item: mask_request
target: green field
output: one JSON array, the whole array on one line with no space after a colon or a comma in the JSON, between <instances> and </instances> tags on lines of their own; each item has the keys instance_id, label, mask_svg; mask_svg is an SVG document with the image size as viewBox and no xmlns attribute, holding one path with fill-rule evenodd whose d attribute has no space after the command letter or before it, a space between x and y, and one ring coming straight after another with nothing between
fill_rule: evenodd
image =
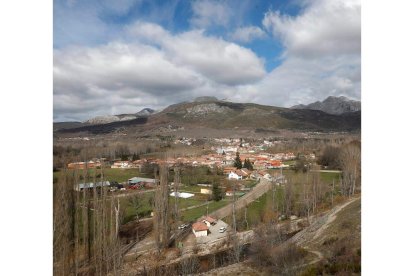
<instances>
[{"instance_id":1,"label":"green field","mask_svg":"<svg viewBox=\"0 0 414 276\"><path fill-rule=\"evenodd\" d=\"M121 209L124 210L124 216L123 223L128 222L136 218L137 214L141 218L145 217L149 217L152 210L152 205L155 193L154 191L150 193L145 193L129 197L131 198L123 198L121 201ZM178 204L179 209L182 209L206 203L208 198L204 195L194 195L196 196L187 199L181 198L177 198ZM175 201L174 197L169 196L169 200L170 208L173 208ZM136 202L139 201L139 203ZM139 206L139 208L136 207Z\"/></svg>"},{"instance_id":2,"label":"green field","mask_svg":"<svg viewBox=\"0 0 414 276\"><path fill-rule=\"evenodd\" d=\"M144 177L153 178L153 175L147 175L139 172L139 170L135 168L127 169L104 168L103 171L104 180L111 181L115 181L120 183L124 182L133 177L138 177L136 176ZM94 169L88 169L86 173L87 177L87 181L92 181L95 173L100 180L100 176L101 170L96 168L96 173ZM57 172L53 172L53 176L54 182L63 174L63 171L59 171ZM75 170L66 170L67 175L75 175ZM83 176L84 171L79 169L77 173Z\"/></svg>"},{"instance_id":3,"label":"green field","mask_svg":"<svg viewBox=\"0 0 414 276\"><path fill-rule=\"evenodd\" d=\"M267 210L271 210L272 204L272 191L269 191L248 205L247 209L247 213L246 215L248 224L250 229L259 224L263 220ZM238 230L243 231L248 230L245 223L245 212L244 208L237 212L236 217L237 215L237 220ZM275 192L275 202L281 202L281 188L279 186ZM230 215L223 219L226 223L230 224L232 223Z\"/></svg>"},{"instance_id":4,"label":"green field","mask_svg":"<svg viewBox=\"0 0 414 276\"><path fill-rule=\"evenodd\" d=\"M185 221L192 221L202 216L207 214L207 206L202 206L200 207L199 207L182 212L182 220ZM210 202L208 206L208 212L210 213L230 203L230 201L224 199L218 202L214 201L210 201Z\"/></svg>"},{"instance_id":5,"label":"green field","mask_svg":"<svg viewBox=\"0 0 414 276\"><path fill-rule=\"evenodd\" d=\"M320 177L321 181L322 181L328 184L331 184L333 181L334 180L336 184L338 184L340 180L341 176L341 173L324 172L320 172Z\"/></svg>"}]
</instances>

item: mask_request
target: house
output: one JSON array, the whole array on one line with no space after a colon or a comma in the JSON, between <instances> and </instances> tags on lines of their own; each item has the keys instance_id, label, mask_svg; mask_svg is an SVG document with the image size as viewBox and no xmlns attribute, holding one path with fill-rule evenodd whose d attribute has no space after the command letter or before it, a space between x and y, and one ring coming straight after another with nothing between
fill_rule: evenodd
<instances>
[{"instance_id":1,"label":"house","mask_svg":"<svg viewBox=\"0 0 414 276\"><path fill-rule=\"evenodd\" d=\"M242 168L244 169L237 170L236 173L237 175L241 176L241 179L245 179L249 177L251 175L251 171L248 170L248 169Z\"/></svg>"},{"instance_id":2,"label":"house","mask_svg":"<svg viewBox=\"0 0 414 276\"><path fill-rule=\"evenodd\" d=\"M235 167L227 167L223 168L223 174L228 174L232 172L234 172L238 169Z\"/></svg>"},{"instance_id":3,"label":"house","mask_svg":"<svg viewBox=\"0 0 414 276\"><path fill-rule=\"evenodd\" d=\"M130 162L128 161L116 161L116 163L115 161L111 167L112 168L131 168L132 166Z\"/></svg>"},{"instance_id":4,"label":"house","mask_svg":"<svg viewBox=\"0 0 414 276\"><path fill-rule=\"evenodd\" d=\"M207 227L211 227L211 226L216 224L217 223L217 219L214 218L209 216L205 216L201 218L200 221L201 221L207 225Z\"/></svg>"},{"instance_id":5,"label":"house","mask_svg":"<svg viewBox=\"0 0 414 276\"><path fill-rule=\"evenodd\" d=\"M230 180L234 179L237 180L241 180L242 178L243 177L239 175L235 172L230 172L228 175L228 179Z\"/></svg>"},{"instance_id":6,"label":"house","mask_svg":"<svg viewBox=\"0 0 414 276\"><path fill-rule=\"evenodd\" d=\"M207 236L208 234L208 226L204 223L200 221L199 221L192 224L192 230L194 234L196 237Z\"/></svg>"},{"instance_id":7,"label":"house","mask_svg":"<svg viewBox=\"0 0 414 276\"><path fill-rule=\"evenodd\" d=\"M234 195L234 191L232 190L226 190L225 195L228 196L233 196Z\"/></svg>"},{"instance_id":8,"label":"house","mask_svg":"<svg viewBox=\"0 0 414 276\"><path fill-rule=\"evenodd\" d=\"M267 168L280 168L280 167L282 164L283 163L279 160L272 160L267 164Z\"/></svg>"},{"instance_id":9,"label":"house","mask_svg":"<svg viewBox=\"0 0 414 276\"><path fill-rule=\"evenodd\" d=\"M200 191L201 194L208 194L208 195L212 194L212 190L205 188L201 188Z\"/></svg>"},{"instance_id":10,"label":"house","mask_svg":"<svg viewBox=\"0 0 414 276\"><path fill-rule=\"evenodd\" d=\"M76 169L93 168L99 168L101 165L100 161L95 162L93 161L90 161L86 162L78 162L70 163L67 165L68 169Z\"/></svg>"}]
</instances>

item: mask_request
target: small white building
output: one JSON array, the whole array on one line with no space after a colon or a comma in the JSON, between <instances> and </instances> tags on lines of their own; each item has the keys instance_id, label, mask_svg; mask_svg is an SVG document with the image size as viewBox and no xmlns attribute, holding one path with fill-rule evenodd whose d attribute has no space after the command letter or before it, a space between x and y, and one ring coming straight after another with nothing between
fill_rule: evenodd
<instances>
[{"instance_id":1,"label":"small white building","mask_svg":"<svg viewBox=\"0 0 414 276\"><path fill-rule=\"evenodd\" d=\"M212 190L205 188L201 188L200 191L201 194L206 194L211 195L212 194Z\"/></svg>"},{"instance_id":2,"label":"small white building","mask_svg":"<svg viewBox=\"0 0 414 276\"><path fill-rule=\"evenodd\" d=\"M232 172L229 173L228 178L229 180L233 179L237 180L241 180L242 178L243 177L239 175L232 171Z\"/></svg>"},{"instance_id":3,"label":"small white building","mask_svg":"<svg viewBox=\"0 0 414 276\"><path fill-rule=\"evenodd\" d=\"M201 222L197 222L192 225L192 230L194 234L196 237L207 236L208 234L208 227L205 223Z\"/></svg>"}]
</instances>

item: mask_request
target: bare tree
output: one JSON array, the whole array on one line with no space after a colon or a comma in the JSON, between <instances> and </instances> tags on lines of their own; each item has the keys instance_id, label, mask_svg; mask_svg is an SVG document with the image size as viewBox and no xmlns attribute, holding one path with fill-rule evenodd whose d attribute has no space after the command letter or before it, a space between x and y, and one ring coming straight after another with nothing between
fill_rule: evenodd
<instances>
[{"instance_id":1,"label":"bare tree","mask_svg":"<svg viewBox=\"0 0 414 276\"><path fill-rule=\"evenodd\" d=\"M162 249L167 247L168 243L169 236L170 230L169 219L170 215L168 195L169 188L168 185L168 167L164 164L160 166L159 186L158 184L155 194L154 223L154 231L156 244L159 251Z\"/></svg>"},{"instance_id":2,"label":"bare tree","mask_svg":"<svg viewBox=\"0 0 414 276\"><path fill-rule=\"evenodd\" d=\"M361 150L359 146L354 144L348 144L343 147L341 151L340 158L340 162L342 170L342 191L343 195L350 196L354 194L357 187L360 183L361 171Z\"/></svg>"},{"instance_id":3,"label":"bare tree","mask_svg":"<svg viewBox=\"0 0 414 276\"><path fill-rule=\"evenodd\" d=\"M181 275L191 275L197 273L198 269L199 269L200 263L197 257L198 256L190 256L192 257L185 258L181 260L180 265L181 271Z\"/></svg>"}]
</instances>

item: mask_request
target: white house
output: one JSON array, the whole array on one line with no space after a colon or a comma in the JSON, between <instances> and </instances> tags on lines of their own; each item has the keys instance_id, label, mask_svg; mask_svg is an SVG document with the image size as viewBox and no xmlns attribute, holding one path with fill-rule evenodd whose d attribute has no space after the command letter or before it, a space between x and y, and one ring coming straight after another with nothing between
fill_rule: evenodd
<instances>
[{"instance_id":1,"label":"white house","mask_svg":"<svg viewBox=\"0 0 414 276\"><path fill-rule=\"evenodd\" d=\"M210 194L208 195L212 194L212 190L205 188L201 188L200 191L201 194Z\"/></svg>"},{"instance_id":2,"label":"white house","mask_svg":"<svg viewBox=\"0 0 414 276\"><path fill-rule=\"evenodd\" d=\"M131 168L131 165L129 161L117 161L110 167L113 168Z\"/></svg>"},{"instance_id":3,"label":"white house","mask_svg":"<svg viewBox=\"0 0 414 276\"><path fill-rule=\"evenodd\" d=\"M270 181L271 179L272 181L272 176L270 174L266 173L263 177L265 179Z\"/></svg>"},{"instance_id":4,"label":"white house","mask_svg":"<svg viewBox=\"0 0 414 276\"><path fill-rule=\"evenodd\" d=\"M239 175L232 171L232 172L229 173L228 178L229 180L233 179L240 180L242 179L242 176Z\"/></svg>"},{"instance_id":5,"label":"white house","mask_svg":"<svg viewBox=\"0 0 414 276\"><path fill-rule=\"evenodd\" d=\"M201 222L195 222L192 226L192 230L194 234L196 237L207 236L208 232L208 227L205 223Z\"/></svg>"}]
</instances>

